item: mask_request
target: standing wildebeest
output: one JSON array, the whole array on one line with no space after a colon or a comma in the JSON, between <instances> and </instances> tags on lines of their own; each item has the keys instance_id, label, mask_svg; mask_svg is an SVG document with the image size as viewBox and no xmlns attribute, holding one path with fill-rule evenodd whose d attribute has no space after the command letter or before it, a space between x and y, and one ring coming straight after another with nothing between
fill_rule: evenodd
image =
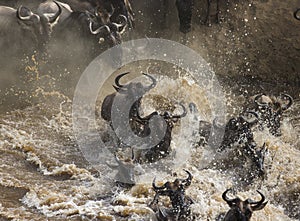
<instances>
[{"instance_id":1,"label":"standing wildebeest","mask_svg":"<svg viewBox=\"0 0 300 221\"><path fill-rule=\"evenodd\" d=\"M48 1L43 2L39 5L37 9L37 13L40 14L50 15L55 14L60 10L61 12L57 20L57 23L61 23L62 22L68 17L69 17L72 12L72 10L69 5L66 4L58 1L50 0L46 0Z\"/></svg>"},{"instance_id":2,"label":"standing wildebeest","mask_svg":"<svg viewBox=\"0 0 300 221\"><path fill-rule=\"evenodd\" d=\"M191 31L191 29L192 13L194 4L194 0L176 0L176 6L177 8L180 25L180 31L184 33L187 33Z\"/></svg>"},{"instance_id":3,"label":"standing wildebeest","mask_svg":"<svg viewBox=\"0 0 300 221\"><path fill-rule=\"evenodd\" d=\"M53 35L51 44L49 48L52 58L56 59L55 64L63 67L70 71L75 71L84 67L93 59L107 49L121 43L121 36L120 32L126 24L125 18L121 23L115 23L108 20L106 24L102 24L103 18L96 15L96 11L93 13L86 11L82 12L78 11L72 11L68 17L67 17L57 25L53 31ZM112 55L112 63L120 62L122 52L120 48L118 55L117 53L115 58Z\"/></svg>"},{"instance_id":4,"label":"standing wildebeest","mask_svg":"<svg viewBox=\"0 0 300 221\"><path fill-rule=\"evenodd\" d=\"M21 6L16 9L4 6L0 6L0 36L1 40L0 44L1 54L1 60L6 57L10 58L10 56L17 57L21 57L25 54L32 54L36 50L42 50L46 43L49 39L51 32L51 24L55 22L62 10L58 10L53 16L47 16L43 14L35 14L29 9L27 7Z\"/></svg>"},{"instance_id":5,"label":"standing wildebeest","mask_svg":"<svg viewBox=\"0 0 300 221\"><path fill-rule=\"evenodd\" d=\"M112 22L118 22L121 15L125 16L128 22L129 29L130 28L131 28L135 25L133 24L134 18L133 11L130 3L129 0L113 0L101 2L104 0L98 0L98 12L101 13L106 12L104 11L110 12L111 16L111 18L110 18Z\"/></svg>"},{"instance_id":6,"label":"standing wildebeest","mask_svg":"<svg viewBox=\"0 0 300 221\"><path fill-rule=\"evenodd\" d=\"M250 221L253 212L264 208L268 202L269 201L265 202L265 198L263 194L259 191L257 191L260 195L262 200L258 201L254 201L250 199L248 199L244 201L242 200L238 197L233 199L228 199L227 194L230 190L231 189L227 189L222 195L223 200L226 201L230 208L230 209L226 214L224 220L225 221Z\"/></svg>"},{"instance_id":7,"label":"standing wildebeest","mask_svg":"<svg viewBox=\"0 0 300 221\"><path fill-rule=\"evenodd\" d=\"M49 40L53 25L60 13L60 10L51 16L42 14L35 14L28 8L24 6L20 6L16 9L4 6L0 6L0 64L1 68L0 72L0 103L2 103L3 107L8 108L14 107L15 105L19 108L27 103L24 100L20 99L20 94L15 91L20 90L27 90L28 85L23 82L25 76L23 73L25 66L24 59L29 58L34 55L36 60L44 51L45 47ZM11 93L10 87L15 87L13 93Z\"/></svg>"},{"instance_id":8,"label":"standing wildebeest","mask_svg":"<svg viewBox=\"0 0 300 221\"><path fill-rule=\"evenodd\" d=\"M290 108L293 104L293 100L291 96L287 94L282 94L278 97L272 96L269 97L263 94L260 94L255 96L254 100L255 106L254 108L257 113L259 117L259 121L261 129L265 126L269 129L270 133L276 136L280 136L281 134L280 128L281 124L282 116L283 112Z\"/></svg>"},{"instance_id":9,"label":"standing wildebeest","mask_svg":"<svg viewBox=\"0 0 300 221\"><path fill-rule=\"evenodd\" d=\"M60 0L63 2L69 5L73 11L79 12L83 12L87 11L93 14L95 13L99 15L100 17L105 18L109 18L111 22L119 22L119 16L123 15L124 16L125 16L127 20L130 27L132 27L133 17L133 13L129 0L75 0Z\"/></svg>"},{"instance_id":10,"label":"standing wildebeest","mask_svg":"<svg viewBox=\"0 0 300 221\"><path fill-rule=\"evenodd\" d=\"M184 33L187 33L191 31L191 27L192 17L194 5L194 0L176 0L176 7L178 12L178 16L180 24L180 31ZM211 24L210 20L210 16L211 6L212 0L207 0L207 8L206 17L204 23L208 25L209 27ZM216 16L216 22L219 23L220 21L220 15L219 0L216 0L217 6ZM169 0L165 0L163 1L167 1Z\"/></svg>"}]
</instances>

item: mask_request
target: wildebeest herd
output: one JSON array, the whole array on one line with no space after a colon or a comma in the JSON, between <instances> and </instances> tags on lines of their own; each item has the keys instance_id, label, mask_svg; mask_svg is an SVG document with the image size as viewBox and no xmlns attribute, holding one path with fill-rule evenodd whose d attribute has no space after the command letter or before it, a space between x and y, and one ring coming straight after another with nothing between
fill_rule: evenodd
<instances>
[{"instance_id":1,"label":"wildebeest herd","mask_svg":"<svg viewBox=\"0 0 300 221\"><path fill-rule=\"evenodd\" d=\"M80 61L86 59L88 63L93 58L101 53L105 49L121 43L122 38L121 36L127 28L132 29L134 26L134 14L129 0L64 0L60 1L48 0L31 1L23 0L9 1L11 0L0 0L0 26L1 30L0 35L1 39L0 46L2 66L8 63L7 61L19 60L26 56L31 56L33 52L44 53L47 49L50 54L51 49L55 51L50 55L62 59L71 58L78 54ZM191 21L194 1L178 0L174 4L176 5L180 26L180 31L187 34L191 29ZM208 0L208 10L205 22L209 23L210 5L212 0ZM163 0L162 8L167 5L166 0ZM219 6L218 7L217 18L219 17ZM61 53L64 56L57 56ZM217 1L218 6L220 1Z\"/></svg>"},{"instance_id":2,"label":"wildebeest herd","mask_svg":"<svg viewBox=\"0 0 300 221\"><path fill-rule=\"evenodd\" d=\"M199 122L199 134L207 141L210 135L209 131L213 126L216 130L224 128L224 135L221 143L215 151L232 162L234 158L238 158L239 164L235 167L244 167L241 165L248 165L243 170L242 177L251 174L246 179L246 184L250 184L255 179L263 179L266 174L264 163L265 154L267 151L266 143L262 147L258 147L253 134L253 130L260 130L267 129L273 136L281 136L280 128L283 112L290 108L293 102L292 97L287 94L282 94L278 97L259 94L252 97L252 101L238 117L232 117L225 125L221 125L216 118L212 123L208 122ZM148 136L152 133L163 134L162 125L165 124L165 135L158 144L148 149L136 151L131 146L132 156L130 160L121 160L115 156L118 165L114 167L118 172L115 178L116 183L130 187L135 185L134 173L135 164L154 163L173 154L170 146L172 138L172 128L176 126L176 122L187 115L187 109L183 103L173 103L175 110L178 105L182 110L182 114L176 115L163 110L157 110L145 117L140 116L141 102L144 95L157 85L157 80L149 74L143 74L152 81L151 85L145 86L140 82L132 82L125 84L120 83L122 77L128 75L128 72L118 75L115 79L115 83L114 87L116 91L105 98L102 104L101 114L102 118L108 122L114 130L121 130L112 124L112 109L114 101L118 96L122 103L116 114L117 116L126 111L121 108L127 108L126 103L132 104L129 113L129 122L128 126L137 136L142 137ZM158 220L184 220L191 219L190 214L190 205L194 203L192 199L185 195L185 189L191 185L192 177L191 172L187 171L188 179L177 179L173 182L167 182L162 187L157 187L154 179L153 184L153 188L156 193L153 201L149 206L155 211ZM264 195L260 192L261 200L257 202L248 199L244 201L239 198L231 199L227 197L228 190L226 190L222 197L231 208L223 218L225 220L250 220L252 212L264 208L266 204ZM160 207L157 204L159 196L169 196L172 207L168 208ZM163 117L155 123L154 130L150 130L149 126L151 118L159 115ZM197 106L193 103L189 103L190 114L197 114ZM119 148L127 148L126 144L118 141ZM232 150L238 154L232 156L228 154ZM250 160L250 165L244 163ZM223 166L229 166L224 161ZM204 146L206 142L199 144Z\"/></svg>"},{"instance_id":3,"label":"wildebeest herd","mask_svg":"<svg viewBox=\"0 0 300 221\"><path fill-rule=\"evenodd\" d=\"M1 55L4 66L7 57L11 62L14 59L21 59L26 55L31 56L33 52L43 53L51 47L59 47L52 56L62 53L67 53L63 56L75 56L75 54L80 54L81 58L90 62L90 59L101 53L105 47L111 47L121 43L121 35L127 27L133 27L133 15L129 1L116 0L118 1L81 1L77 0L55 1L43 1L38 4L31 3L33 9L19 3L12 1L4 1L3 4L16 6L16 8L7 6L0 6L1 47ZM106 44L99 44L104 41Z\"/></svg>"},{"instance_id":4,"label":"wildebeest herd","mask_svg":"<svg viewBox=\"0 0 300 221\"><path fill-rule=\"evenodd\" d=\"M0 6L0 40L1 60L5 65L7 60L16 59L22 59L24 55L31 55L33 51L40 53L47 53L49 43L53 42L52 47L64 45L58 51L64 55L58 58L65 57L74 60L74 54L79 54L80 58L87 60L83 63L88 64L90 60L107 48L120 44L122 40L122 34L125 30L134 28L134 14L129 0L64 0L58 1L49 0L41 2L32 8L10 1L0 1L6 6ZM135 135L142 138L150 136L155 137L160 134L165 134L158 143L150 148L143 150L132 150L132 158L126 161L119 158L116 152L114 154L117 166L108 165L112 168L117 169L116 182L122 185L129 186L135 185L134 169L136 164L153 163L172 155L171 143L173 129L188 113L185 103L173 102L173 110L181 109L180 113L176 112L172 113L165 110L157 110L147 116L141 116L140 112L142 99L145 94L157 85L157 80L148 73L143 75L153 81L148 87L139 82L132 82L128 84L120 83L121 79L130 73L124 73L115 78L115 92L105 97L101 109L101 117L111 126L114 131L118 130L112 122L112 114L113 104L116 97L126 106L130 104L128 125ZM244 164L243 160L250 161L250 167L242 169L252 176L248 177L250 184L253 179L263 178L266 174L264 166L264 158L267 150L265 144L258 148L253 134L254 130L268 129L273 136L281 136L280 127L284 111L290 108L293 102L292 97L287 94L281 94L277 97L260 94L253 97L253 101L239 116L229 119L225 125L220 125L217 118L212 122L199 122L199 134L207 141L210 134L211 127L225 129L223 141L216 149L216 153L225 156L232 150L239 153L240 165ZM193 199L186 195L185 191L192 183L193 175L187 170L188 179L177 179L173 182L168 182L158 187L153 179L153 189L156 193L154 199L149 206L155 211L158 220L186 220L191 218L190 205L194 203ZM227 195L229 189L223 193L222 197L231 208L222 220L229 221L249 221L253 212L262 209L266 206L265 197L259 190L261 201L253 201L249 199L244 201L239 198L229 199ZM186 33L190 31L194 0L176 0L175 4L177 8L181 32ZM157 204L160 196L169 196L171 204L170 208L160 207ZM207 14L205 23L210 24L210 14L211 0L207 0ZM216 22L220 20L219 0L217 0ZM190 114L196 114L196 105L190 102ZM127 147L122 141L118 141L118 148ZM298 9L295 13L295 18L299 19ZM152 130L151 123L154 122L155 130ZM156 117L160 117L155 121L150 121ZM76 48L72 43L76 40ZM125 110L117 110L122 114Z\"/></svg>"}]
</instances>

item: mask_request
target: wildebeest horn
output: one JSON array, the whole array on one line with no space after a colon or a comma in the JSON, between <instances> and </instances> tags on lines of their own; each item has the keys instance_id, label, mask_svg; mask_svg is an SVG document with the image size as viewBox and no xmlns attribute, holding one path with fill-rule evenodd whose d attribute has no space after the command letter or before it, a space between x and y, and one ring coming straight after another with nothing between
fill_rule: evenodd
<instances>
[{"instance_id":1,"label":"wildebeest horn","mask_svg":"<svg viewBox=\"0 0 300 221\"><path fill-rule=\"evenodd\" d=\"M124 91L123 88L120 88L114 85L113 86L114 88L117 92L122 93L126 93L125 89Z\"/></svg>"},{"instance_id":2,"label":"wildebeest horn","mask_svg":"<svg viewBox=\"0 0 300 221\"><path fill-rule=\"evenodd\" d=\"M286 94L281 94L280 97L284 99L286 98L289 102L287 105L282 107L282 110L286 110L291 107L291 106L293 103L293 99L290 95Z\"/></svg>"},{"instance_id":3,"label":"wildebeest horn","mask_svg":"<svg viewBox=\"0 0 300 221\"><path fill-rule=\"evenodd\" d=\"M258 106L263 106L264 107L269 105L266 103L259 102L259 100L262 96L266 96L265 95L264 93L260 94L259 94L255 96L254 101Z\"/></svg>"},{"instance_id":4,"label":"wildebeest horn","mask_svg":"<svg viewBox=\"0 0 300 221\"><path fill-rule=\"evenodd\" d=\"M121 85L119 82L122 77L130 73L131 72L127 72L123 73L119 75L115 78L115 85L116 83L117 87L122 88L123 87L127 87L125 85Z\"/></svg>"},{"instance_id":5,"label":"wildebeest horn","mask_svg":"<svg viewBox=\"0 0 300 221\"><path fill-rule=\"evenodd\" d=\"M131 152L131 158L134 162L135 158L134 149L132 147Z\"/></svg>"},{"instance_id":6,"label":"wildebeest horn","mask_svg":"<svg viewBox=\"0 0 300 221\"><path fill-rule=\"evenodd\" d=\"M112 16L115 10L115 9L111 4L111 11L108 12L109 18Z\"/></svg>"},{"instance_id":7,"label":"wildebeest horn","mask_svg":"<svg viewBox=\"0 0 300 221\"><path fill-rule=\"evenodd\" d=\"M143 123L148 122L154 115L158 115L160 114L156 111L154 112L153 112L147 116L146 116L142 118L139 114L139 112L137 116L138 118L136 120L143 124Z\"/></svg>"},{"instance_id":8,"label":"wildebeest horn","mask_svg":"<svg viewBox=\"0 0 300 221\"><path fill-rule=\"evenodd\" d=\"M235 200L233 199L229 199L227 195L228 192L232 190L233 189L227 189L222 195L223 200L226 201L229 205Z\"/></svg>"},{"instance_id":9,"label":"wildebeest horn","mask_svg":"<svg viewBox=\"0 0 300 221\"><path fill-rule=\"evenodd\" d=\"M294 13L294 17L298 20L300 20L300 8L298 8Z\"/></svg>"},{"instance_id":10,"label":"wildebeest horn","mask_svg":"<svg viewBox=\"0 0 300 221\"><path fill-rule=\"evenodd\" d=\"M184 170L188 175L188 177L184 180L188 183L191 182L191 181L193 177L191 173L187 170L184 169Z\"/></svg>"},{"instance_id":11,"label":"wildebeest horn","mask_svg":"<svg viewBox=\"0 0 300 221\"><path fill-rule=\"evenodd\" d=\"M121 162L117 155L116 154L115 152L114 156L117 163L120 164Z\"/></svg>"},{"instance_id":12,"label":"wildebeest horn","mask_svg":"<svg viewBox=\"0 0 300 221\"><path fill-rule=\"evenodd\" d=\"M261 196L261 200L257 202L253 201L255 202L250 202L250 204L256 204L255 206L251 206L251 207L253 211L263 209L268 202L268 201L264 203L265 199L265 197L258 189L257 191L260 195Z\"/></svg>"},{"instance_id":13,"label":"wildebeest horn","mask_svg":"<svg viewBox=\"0 0 300 221\"><path fill-rule=\"evenodd\" d=\"M187 114L187 112L185 106L181 103L178 104L182 107L183 111L183 113L179 115L172 115L172 119L173 118L177 119L175 118L181 118L186 116Z\"/></svg>"},{"instance_id":14,"label":"wildebeest horn","mask_svg":"<svg viewBox=\"0 0 300 221\"><path fill-rule=\"evenodd\" d=\"M97 17L99 17L99 13L98 13L100 6L97 6L94 11L94 15Z\"/></svg>"},{"instance_id":15,"label":"wildebeest horn","mask_svg":"<svg viewBox=\"0 0 300 221\"><path fill-rule=\"evenodd\" d=\"M127 18L123 15L119 15L120 19L121 17L122 19L121 23L116 23L114 22L111 24L115 25L119 32L119 30L120 29L124 28L127 24ZM121 33L123 30L120 31Z\"/></svg>"},{"instance_id":16,"label":"wildebeest horn","mask_svg":"<svg viewBox=\"0 0 300 221\"><path fill-rule=\"evenodd\" d=\"M106 25L104 25L95 30L93 30L92 24L94 23L91 21L89 21L89 28L91 33L95 35L100 33L101 31L107 29L105 30L109 33L110 32L110 28Z\"/></svg>"},{"instance_id":17,"label":"wildebeest horn","mask_svg":"<svg viewBox=\"0 0 300 221\"><path fill-rule=\"evenodd\" d=\"M250 124L254 124L254 123L258 122L258 117L259 117L257 113L253 111L248 111L243 114L250 114L254 116L255 117L253 117L250 119L249 119L245 116L243 115L241 116L244 120Z\"/></svg>"},{"instance_id":18,"label":"wildebeest horn","mask_svg":"<svg viewBox=\"0 0 300 221\"><path fill-rule=\"evenodd\" d=\"M57 6L58 7L58 11L54 16L50 17L49 16L49 21L50 23L54 23L58 17L59 17L62 12L62 10L60 4L58 2L54 1L54 2Z\"/></svg>"},{"instance_id":19,"label":"wildebeest horn","mask_svg":"<svg viewBox=\"0 0 300 221\"><path fill-rule=\"evenodd\" d=\"M151 79L152 80L152 84L148 87L146 89L147 91L155 87L157 83L156 79L152 76L146 73L143 73L143 75L144 75Z\"/></svg>"},{"instance_id":20,"label":"wildebeest horn","mask_svg":"<svg viewBox=\"0 0 300 221\"><path fill-rule=\"evenodd\" d=\"M33 13L32 14L31 10L26 7L21 5L21 6L18 7L17 12L17 18L19 18L20 20L27 21L25 20L30 20L31 17ZM30 12L28 16L22 16L21 13L22 8L29 11Z\"/></svg>"},{"instance_id":21,"label":"wildebeest horn","mask_svg":"<svg viewBox=\"0 0 300 221\"><path fill-rule=\"evenodd\" d=\"M153 179L152 186L154 189L155 190L160 190L165 189L165 185L164 185L160 187L156 186L155 181L156 181L156 177Z\"/></svg>"}]
</instances>

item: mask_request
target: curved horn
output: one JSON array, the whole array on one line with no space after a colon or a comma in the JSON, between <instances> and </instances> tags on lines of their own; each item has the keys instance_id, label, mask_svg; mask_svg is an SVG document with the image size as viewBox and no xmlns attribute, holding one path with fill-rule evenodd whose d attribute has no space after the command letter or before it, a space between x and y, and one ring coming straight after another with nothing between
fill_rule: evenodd
<instances>
[{"instance_id":1,"label":"curved horn","mask_svg":"<svg viewBox=\"0 0 300 221\"><path fill-rule=\"evenodd\" d=\"M97 6L94 11L94 15L97 17L99 17L99 13L98 13L100 6Z\"/></svg>"},{"instance_id":2,"label":"curved horn","mask_svg":"<svg viewBox=\"0 0 300 221\"><path fill-rule=\"evenodd\" d=\"M165 185L164 185L160 187L156 186L155 181L156 181L156 177L153 179L152 186L156 192L156 190L160 190L165 189Z\"/></svg>"},{"instance_id":3,"label":"curved horn","mask_svg":"<svg viewBox=\"0 0 300 221\"><path fill-rule=\"evenodd\" d=\"M232 190L233 189L227 189L222 195L223 200L226 201L229 205L235 200L233 199L229 199L227 195L228 192Z\"/></svg>"},{"instance_id":4,"label":"curved horn","mask_svg":"<svg viewBox=\"0 0 300 221\"><path fill-rule=\"evenodd\" d=\"M246 117L242 115L241 117L247 122L250 124L253 124L259 121L258 120L259 117L257 113L253 111L248 111L243 114L252 114L254 117L250 119L249 119Z\"/></svg>"},{"instance_id":5,"label":"curved horn","mask_svg":"<svg viewBox=\"0 0 300 221\"><path fill-rule=\"evenodd\" d=\"M133 147L131 150L132 151L131 156L131 160L135 161L133 160L135 160L135 155Z\"/></svg>"},{"instance_id":6,"label":"curved horn","mask_svg":"<svg viewBox=\"0 0 300 221\"><path fill-rule=\"evenodd\" d=\"M258 106L262 106L265 107L269 105L267 103L263 103L259 102L259 100L262 96L266 96L265 95L264 93L260 94L259 94L255 96L254 101Z\"/></svg>"},{"instance_id":7,"label":"curved horn","mask_svg":"<svg viewBox=\"0 0 300 221\"><path fill-rule=\"evenodd\" d=\"M256 204L255 206L251 206L251 207L253 211L263 209L268 202L269 201L265 202L264 203L265 199L265 197L258 189L257 191L260 195L261 196L261 200L257 202L253 201L255 202L250 202L250 204Z\"/></svg>"},{"instance_id":8,"label":"curved horn","mask_svg":"<svg viewBox=\"0 0 300 221\"><path fill-rule=\"evenodd\" d=\"M121 162L117 155L116 154L115 152L114 156L117 163L120 164Z\"/></svg>"},{"instance_id":9,"label":"curved horn","mask_svg":"<svg viewBox=\"0 0 300 221\"><path fill-rule=\"evenodd\" d=\"M50 23L54 23L59 16L61 15L62 11L62 9L59 3L55 1L54 2L57 6L58 7L58 11L54 16L50 17L49 16L49 21Z\"/></svg>"},{"instance_id":10,"label":"curved horn","mask_svg":"<svg viewBox=\"0 0 300 221\"><path fill-rule=\"evenodd\" d=\"M139 112L137 116L139 118L137 120L141 123L143 123L148 122L154 115L158 115L160 114L156 111L154 112L153 112L147 116L146 116L142 118L139 114Z\"/></svg>"},{"instance_id":11,"label":"curved horn","mask_svg":"<svg viewBox=\"0 0 300 221\"><path fill-rule=\"evenodd\" d=\"M117 87L122 88L123 87L127 87L125 85L121 85L119 82L122 77L130 73L131 72L127 72L123 73L119 75L115 78L115 85L116 83Z\"/></svg>"},{"instance_id":12,"label":"curved horn","mask_svg":"<svg viewBox=\"0 0 300 221\"><path fill-rule=\"evenodd\" d=\"M144 76L146 76L152 80L152 84L148 87L146 89L147 91L153 88L157 85L157 80L152 76L146 73L143 73Z\"/></svg>"},{"instance_id":13,"label":"curved horn","mask_svg":"<svg viewBox=\"0 0 300 221\"><path fill-rule=\"evenodd\" d=\"M294 13L294 17L298 20L300 20L300 8L298 8Z\"/></svg>"},{"instance_id":14,"label":"curved horn","mask_svg":"<svg viewBox=\"0 0 300 221\"><path fill-rule=\"evenodd\" d=\"M17 18L24 21L29 20L30 20L30 19L32 15L32 14L31 10L24 6L20 5L17 10ZM22 16L21 13L21 9L23 8L29 11L30 13L30 15L26 16Z\"/></svg>"},{"instance_id":15,"label":"curved horn","mask_svg":"<svg viewBox=\"0 0 300 221\"><path fill-rule=\"evenodd\" d=\"M182 107L183 111L184 112L180 115L175 115L171 117L173 118L181 118L186 116L187 114L187 112L185 106L181 103L178 104Z\"/></svg>"},{"instance_id":16,"label":"curved horn","mask_svg":"<svg viewBox=\"0 0 300 221\"><path fill-rule=\"evenodd\" d=\"M89 21L89 27L91 34L95 34L93 35L99 34L102 30L106 29L108 33L109 31L110 33L110 28L106 25L104 25L95 30L93 30L92 23L92 21Z\"/></svg>"},{"instance_id":17,"label":"curved horn","mask_svg":"<svg viewBox=\"0 0 300 221\"><path fill-rule=\"evenodd\" d=\"M127 25L127 19L124 15L120 15L118 16L122 18L122 19L121 23L116 23L112 22L112 24L116 26L117 30L119 31L120 28L121 30L120 32L124 31L122 29Z\"/></svg>"},{"instance_id":18,"label":"curved horn","mask_svg":"<svg viewBox=\"0 0 300 221\"><path fill-rule=\"evenodd\" d=\"M293 103L293 99L290 95L286 94L281 94L280 97L284 99L284 98L288 98L287 99L289 102L287 105L282 107L282 111L283 109L284 111L291 107Z\"/></svg>"},{"instance_id":19,"label":"curved horn","mask_svg":"<svg viewBox=\"0 0 300 221\"><path fill-rule=\"evenodd\" d=\"M187 170L184 169L184 170L188 175L188 176L185 180L188 185L189 186L193 177L191 173Z\"/></svg>"}]
</instances>

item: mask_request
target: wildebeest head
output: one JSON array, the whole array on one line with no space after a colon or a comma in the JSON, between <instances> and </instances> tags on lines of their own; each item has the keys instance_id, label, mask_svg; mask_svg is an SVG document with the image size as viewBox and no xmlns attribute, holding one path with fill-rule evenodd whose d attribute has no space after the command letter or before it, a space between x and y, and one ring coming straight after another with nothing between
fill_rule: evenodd
<instances>
[{"instance_id":1,"label":"wildebeest head","mask_svg":"<svg viewBox=\"0 0 300 221\"><path fill-rule=\"evenodd\" d=\"M180 23L180 31L184 33L187 33L191 31L191 24L193 5L193 0L176 0L176 6L178 11L178 15Z\"/></svg>"},{"instance_id":2,"label":"wildebeest head","mask_svg":"<svg viewBox=\"0 0 300 221\"><path fill-rule=\"evenodd\" d=\"M232 118L226 123L225 128L223 140L219 149L219 151L221 151L233 145L237 142L241 145L241 142L246 143L252 142L253 140L253 134L251 130L252 125L254 125L258 120L258 115L254 112L248 111L239 116L235 118ZM223 126L218 125L215 119L213 122L213 126L216 128L220 128Z\"/></svg>"},{"instance_id":3,"label":"wildebeest head","mask_svg":"<svg viewBox=\"0 0 300 221\"><path fill-rule=\"evenodd\" d=\"M58 11L53 15L51 16L43 14L37 15L39 14L34 14L31 10L26 7L22 6L19 6L16 13L19 23L23 28L24 30L28 30L29 31L35 36L35 40L37 43L38 48L41 49L44 45L49 39L52 29L52 24L54 23L61 13L61 9L60 5L56 2L55 3L58 7Z\"/></svg>"},{"instance_id":4,"label":"wildebeest head","mask_svg":"<svg viewBox=\"0 0 300 221\"><path fill-rule=\"evenodd\" d=\"M193 176L189 171L185 170L188 175L187 179L176 179L172 182L167 182L162 186L158 187L155 183L155 177L152 183L152 186L156 193L156 194L153 200L150 204L150 207L153 207L158 201L158 196L168 196L170 199L172 205L172 209L158 208L157 216L158 220L185 220L189 217L190 213L190 205L194 202L191 198L185 195L185 189L189 187L191 183Z\"/></svg>"},{"instance_id":5,"label":"wildebeest head","mask_svg":"<svg viewBox=\"0 0 300 221\"><path fill-rule=\"evenodd\" d=\"M144 94L151 89L156 86L157 82L155 78L154 79L151 75L143 73L143 75L148 77L152 81L151 85L145 87L142 83L138 82L131 82L128 84L122 84L120 83L120 79L130 73L128 72L118 75L115 79L115 84L113 87L115 88L116 92L105 97L101 109L101 115L103 119L107 121L111 121L111 118L112 106L116 95L122 95L124 98L124 102L130 102L134 101L130 113L130 118L138 115L138 110L140 106L140 101L142 97L143 93Z\"/></svg>"},{"instance_id":6,"label":"wildebeest head","mask_svg":"<svg viewBox=\"0 0 300 221\"><path fill-rule=\"evenodd\" d=\"M168 112L163 112L165 113L160 114L156 111L147 116L142 119L139 115L136 121L138 123L142 123L141 131L138 132L139 136L144 137L150 136L154 137L158 137L163 134L164 135L158 144L154 146L147 150L145 157L148 162L152 162L156 161L161 158L166 157L171 151L170 147L172 136L172 132L175 122L179 119L185 117L187 113L186 109L184 105L180 104L183 110L182 114L175 115ZM150 121L153 117L159 115L161 118L154 123L153 128L150 128Z\"/></svg>"},{"instance_id":7,"label":"wildebeest head","mask_svg":"<svg viewBox=\"0 0 300 221\"><path fill-rule=\"evenodd\" d=\"M255 95L254 102L256 105L256 110L259 114L259 119L261 124L261 126L264 122L272 134L276 136L280 136L281 133L280 130L281 121L283 112L290 108L293 104L293 100L291 96L287 94L282 94L278 97L273 96L269 97L264 94Z\"/></svg>"},{"instance_id":8,"label":"wildebeest head","mask_svg":"<svg viewBox=\"0 0 300 221\"><path fill-rule=\"evenodd\" d=\"M244 201L237 197L233 199L229 199L227 195L227 193L232 189L227 189L222 195L223 200L226 201L230 208L230 209L226 214L224 220L225 221L250 221L253 212L264 208L268 202L269 201L265 202L265 197L261 192L257 190L261 197L261 201L254 201L250 199L248 199Z\"/></svg>"},{"instance_id":9,"label":"wildebeest head","mask_svg":"<svg viewBox=\"0 0 300 221\"><path fill-rule=\"evenodd\" d=\"M125 16L121 15L120 16L120 21L119 23L113 22L110 21L110 19L105 17L105 19L101 16L97 14L93 15L88 12L87 13L89 17L89 29L91 34L95 35L99 39L99 43L100 43L102 38L104 42L105 42L111 47L115 46L121 43L122 39L121 38L121 34L123 31L127 23L127 20Z\"/></svg>"}]
</instances>

